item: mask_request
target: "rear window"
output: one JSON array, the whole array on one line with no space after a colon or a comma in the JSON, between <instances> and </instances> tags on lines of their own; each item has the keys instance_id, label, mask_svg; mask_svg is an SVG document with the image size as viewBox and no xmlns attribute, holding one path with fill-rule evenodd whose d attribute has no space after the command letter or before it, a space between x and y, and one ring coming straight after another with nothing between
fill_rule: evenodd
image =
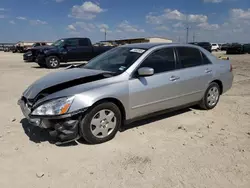
<instances>
[{"instance_id":1,"label":"rear window","mask_svg":"<svg viewBox=\"0 0 250 188\"><path fill-rule=\"evenodd\" d=\"M79 46L89 46L89 40L87 39L80 39L79 42Z\"/></svg>"}]
</instances>

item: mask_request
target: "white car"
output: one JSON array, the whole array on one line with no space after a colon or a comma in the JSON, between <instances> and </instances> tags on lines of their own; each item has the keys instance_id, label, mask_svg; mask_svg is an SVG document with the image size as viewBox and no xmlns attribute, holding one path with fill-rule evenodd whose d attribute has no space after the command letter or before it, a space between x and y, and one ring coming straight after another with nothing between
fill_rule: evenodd
<instances>
[{"instance_id":1,"label":"white car","mask_svg":"<svg viewBox=\"0 0 250 188\"><path fill-rule=\"evenodd\" d=\"M212 51L218 51L220 48L218 44L216 43L212 43Z\"/></svg>"}]
</instances>

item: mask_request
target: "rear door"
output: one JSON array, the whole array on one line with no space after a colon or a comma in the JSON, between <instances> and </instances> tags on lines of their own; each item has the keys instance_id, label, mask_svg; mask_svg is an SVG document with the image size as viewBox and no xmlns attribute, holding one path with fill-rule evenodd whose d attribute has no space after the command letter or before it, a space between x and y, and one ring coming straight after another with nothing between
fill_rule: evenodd
<instances>
[{"instance_id":1,"label":"rear door","mask_svg":"<svg viewBox=\"0 0 250 188\"><path fill-rule=\"evenodd\" d=\"M178 58L178 62L177 65L179 70L177 75L180 79L178 81L180 87L179 100L179 104L185 104L200 101L202 98L206 89L207 89L209 83L212 81L213 73L212 63L209 60L198 48L188 47L177 47L176 50Z\"/></svg>"},{"instance_id":2,"label":"rear door","mask_svg":"<svg viewBox=\"0 0 250 188\"><path fill-rule=\"evenodd\" d=\"M176 68L176 62L174 50L173 48L165 48L163 49L157 50L151 53L141 64L135 71L134 75L132 77L129 81L129 87L130 115L131 118L144 115L169 108L174 107L179 104L177 99L181 89L178 85L178 77L175 77L178 71ZM154 69L155 73L154 75L147 77L140 77L136 76L137 70L142 67L149 67Z\"/></svg>"},{"instance_id":3,"label":"rear door","mask_svg":"<svg viewBox=\"0 0 250 188\"><path fill-rule=\"evenodd\" d=\"M92 50L93 48L91 44L88 39L79 39L79 55L78 60L83 61L87 61L91 59L93 55L93 50Z\"/></svg>"}]
</instances>

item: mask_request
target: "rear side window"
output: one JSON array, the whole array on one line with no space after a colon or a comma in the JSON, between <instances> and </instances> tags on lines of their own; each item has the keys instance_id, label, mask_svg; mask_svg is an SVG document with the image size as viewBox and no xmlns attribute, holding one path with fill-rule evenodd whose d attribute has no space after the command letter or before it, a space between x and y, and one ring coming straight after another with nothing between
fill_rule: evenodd
<instances>
[{"instance_id":1,"label":"rear side window","mask_svg":"<svg viewBox=\"0 0 250 188\"><path fill-rule=\"evenodd\" d=\"M188 68L202 65L202 59L200 51L198 49L189 47L178 47L177 49L176 47L179 57L179 59L181 68Z\"/></svg>"},{"instance_id":2,"label":"rear side window","mask_svg":"<svg viewBox=\"0 0 250 188\"><path fill-rule=\"evenodd\" d=\"M203 60L203 64L208 65L206 64L211 64L211 62L205 54L201 52Z\"/></svg>"},{"instance_id":3,"label":"rear side window","mask_svg":"<svg viewBox=\"0 0 250 188\"><path fill-rule=\"evenodd\" d=\"M140 68L143 67L149 67L154 69L155 74L165 72L170 71L175 69L175 59L174 52L172 48L164 48L166 49L161 49L156 51L149 55L146 59L140 66Z\"/></svg>"},{"instance_id":4,"label":"rear side window","mask_svg":"<svg viewBox=\"0 0 250 188\"><path fill-rule=\"evenodd\" d=\"M88 39L80 39L79 42L79 46L89 46L89 42Z\"/></svg>"}]
</instances>

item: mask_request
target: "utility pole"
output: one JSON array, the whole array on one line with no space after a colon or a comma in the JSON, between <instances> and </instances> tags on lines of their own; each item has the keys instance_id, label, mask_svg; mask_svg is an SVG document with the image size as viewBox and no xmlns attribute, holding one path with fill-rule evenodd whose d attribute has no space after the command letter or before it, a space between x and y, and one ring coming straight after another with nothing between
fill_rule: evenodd
<instances>
[{"instance_id":1,"label":"utility pole","mask_svg":"<svg viewBox=\"0 0 250 188\"><path fill-rule=\"evenodd\" d=\"M104 31L105 37L105 42L107 39L107 33L106 28L104 28L105 32Z\"/></svg>"},{"instance_id":2,"label":"utility pole","mask_svg":"<svg viewBox=\"0 0 250 188\"><path fill-rule=\"evenodd\" d=\"M189 25L189 21L188 14L186 14L186 43L190 42L189 41L189 28L190 30Z\"/></svg>"},{"instance_id":3,"label":"utility pole","mask_svg":"<svg viewBox=\"0 0 250 188\"><path fill-rule=\"evenodd\" d=\"M195 42L195 31L193 34L193 42Z\"/></svg>"},{"instance_id":4,"label":"utility pole","mask_svg":"<svg viewBox=\"0 0 250 188\"><path fill-rule=\"evenodd\" d=\"M189 26L187 24L186 33L186 43L188 43L189 35Z\"/></svg>"},{"instance_id":5,"label":"utility pole","mask_svg":"<svg viewBox=\"0 0 250 188\"><path fill-rule=\"evenodd\" d=\"M178 43L180 43L180 36L178 36Z\"/></svg>"}]
</instances>

